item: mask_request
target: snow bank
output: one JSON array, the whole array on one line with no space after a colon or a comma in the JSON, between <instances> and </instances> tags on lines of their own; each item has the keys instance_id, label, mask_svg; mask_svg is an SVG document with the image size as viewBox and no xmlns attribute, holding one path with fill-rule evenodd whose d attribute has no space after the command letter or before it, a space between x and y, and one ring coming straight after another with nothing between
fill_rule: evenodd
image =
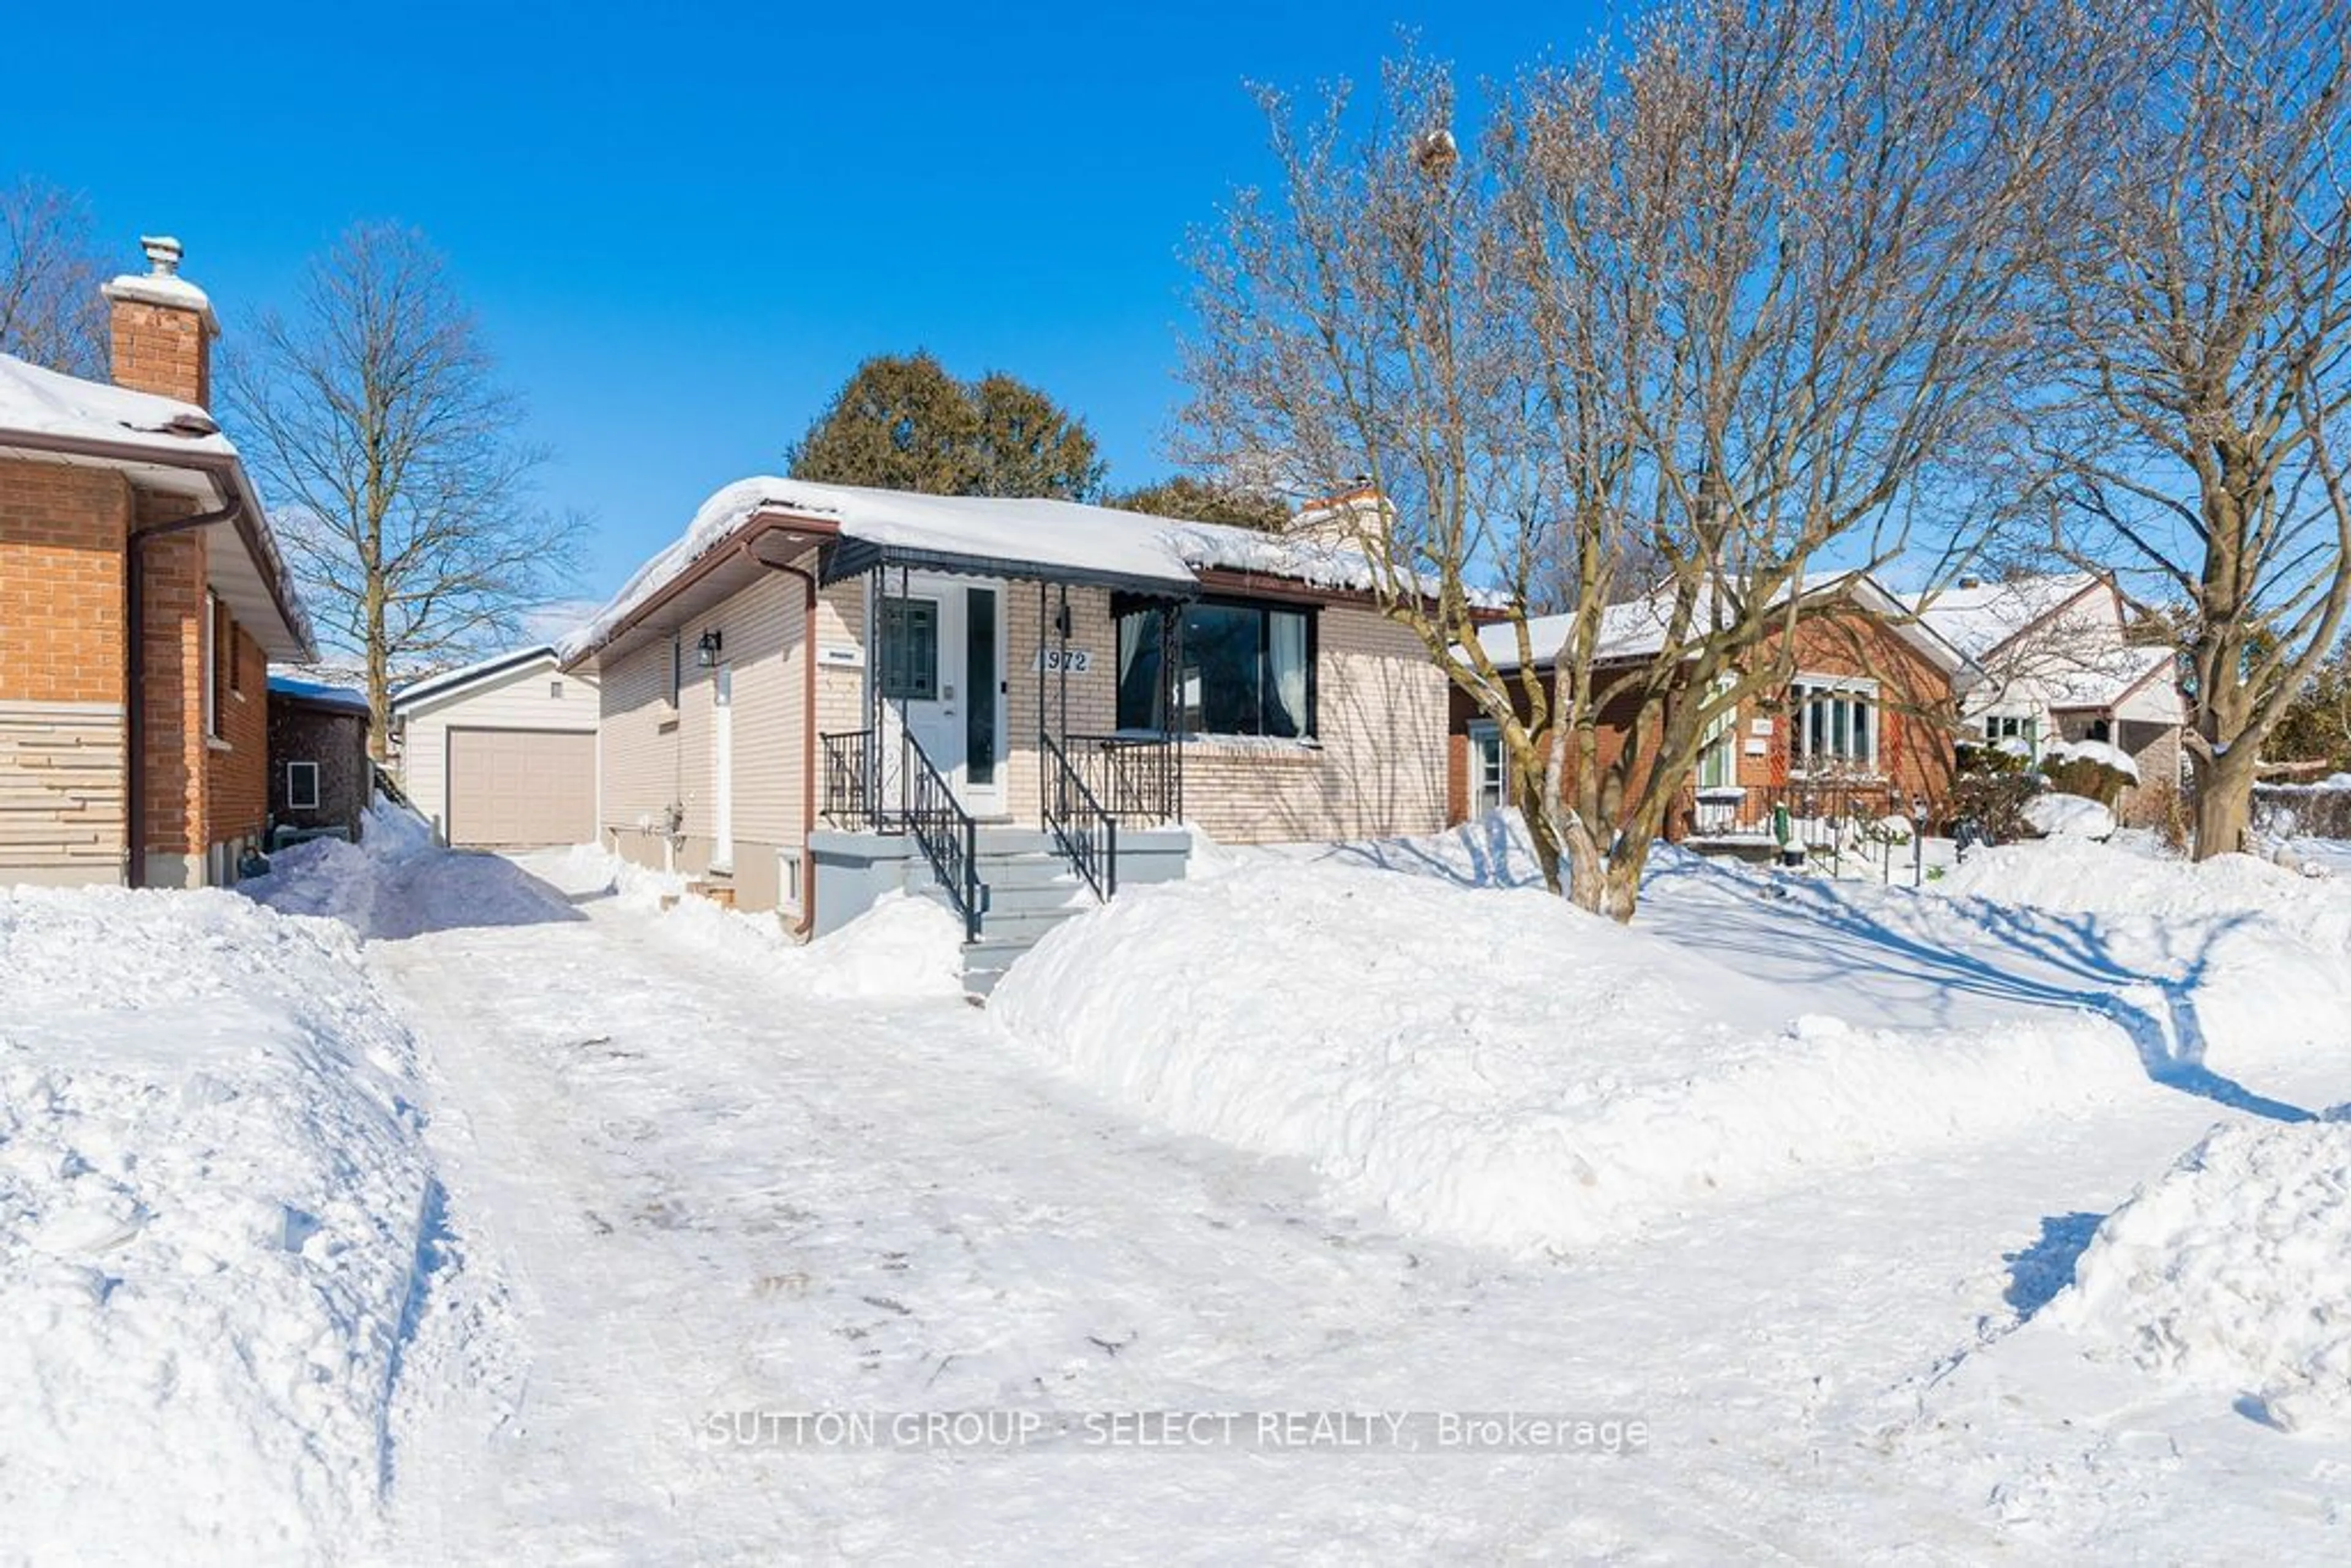
<instances>
[{"instance_id":1,"label":"snow bank","mask_svg":"<svg viewBox=\"0 0 2351 1568\"><path fill-rule=\"evenodd\" d=\"M2145 1073L2120 1030L2078 1014L1955 1032L1865 1030L1807 1011L1808 996L1747 978L1668 940L1584 915L1538 891L1467 888L1434 876L1292 862L1236 867L1211 880L1139 890L1058 929L1007 976L988 1010L1000 1028L1121 1104L1176 1129L1309 1162L1350 1199L1384 1206L1407 1226L1508 1248L1573 1248L1623 1235L1678 1209L1782 1186L1807 1167L1844 1166L1912 1150L1924 1141L2005 1130L2062 1108L2143 1089Z\"/></svg>"},{"instance_id":2,"label":"snow bank","mask_svg":"<svg viewBox=\"0 0 2351 1568\"><path fill-rule=\"evenodd\" d=\"M687 878L639 866L594 845L580 845L531 861L532 869L570 894L603 892L632 909L654 909L668 902L653 928L666 940L723 952L802 984L811 995L837 998L930 998L964 995L961 925L940 902L898 894L884 895L869 911L835 932L805 945L794 941L777 915L733 910L686 893Z\"/></svg>"},{"instance_id":3,"label":"snow bank","mask_svg":"<svg viewBox=\"0 0 2351 1568\"><path fill-rule=\"evenodd\" d=\"M2106 1218L2076 1264L2074 1285L2052 1304L2049 1315L2103 1352L2120 1354L2152 1371L2254 1398L2272 1423L2286 1429L2351 1429L2351 1122L2238 1125L2218 1129Z\"/></svg>"},{"instance_id":4,"label":"snow bank","mask_svg":"<svg viewBox=\"0 0 2351 1568\"><path fill-rule=\"evenodd\" d=\"M2114 813L2101 802L2081 796L2048 791L2032 798L2022 807L2022 816L2027 824L2044 836L2103 840L2111 837L2117 825Z\"/></svg>"},{"instance_id":5,"label":"snow bank","mask_svg":"<svg viewBox=\"0 0 2351 1568\"><path fill-rule=\"evenodd\" d=\"M434 849L431 826L413 812L377 797L364 811L360 844L330 838L308 840L280 851L271 857L269 873L240 883L239 892L284 914L338 920L363 937L376 935L379 894L385 873Z\"/></svg>"},{"instance_id":6,"label":"snow bank","mask_svg":"<svg viewBox=\"0 0 2351 1568\"><path fill-rule=\"evenodd\" d=\"M2134 783L2141 782L2141 775L2137 761L2127 753L2109 743L2093 740L2062 741L2050 743L2044 749L2044 758L2059 761L2080 760L2092 762L2123 775Z\"/></svg>"},{"instance_id":7,"label":"snow bank","mask_svg":"<svg viewBox=\"0 0 2351 1568\"><path fill-rule=\"evenodd\" d=\"M145 1561L320 1558L347 1550L373 1529L386 1458L382 1428L433 1183L408 1096L413 1043L360 970L350 934L327 922L287 920L229 893L0 890L0 1511L8 1557Z\"/></svg>"}]
</instances>

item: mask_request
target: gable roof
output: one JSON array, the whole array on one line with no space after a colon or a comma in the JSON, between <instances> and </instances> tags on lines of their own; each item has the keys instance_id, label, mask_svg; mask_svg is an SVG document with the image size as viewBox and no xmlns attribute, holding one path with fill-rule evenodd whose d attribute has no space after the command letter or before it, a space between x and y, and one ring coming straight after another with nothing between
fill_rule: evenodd
<instances>
[{"instance_id":1,"label":"gable roof","mask_svg":"<svg viewBox=\"0 0 2351 1568\"><path fill-rule=\"evenodd\" d=\"M234 445L205 410L194 404L53 371L11 355L0 354L0 454L18 454L39 460L119 469L143 488L190 497L209 508L233 508L235 516L219 525L232 529L242 551L225 564L221 594L273 659L316 657L314 634L263 507Z\"/></svg>"},{"instance_id":2,"label":"gable roof","mask_svg":"<svg viewBox=\"0 0 2351 1568\"><path fill-rule=\"evenodd\" d=\"M640 569L608 603L555 650L567 665L606 643L690 569L764 516L813 524L839 542L835 577L886 561L956 570L1085 581L1184 596L1196 591L1202 570L1225 570L1287 579L1315 587L1364 591L1373 586L1373 566L1359 548L1343 541L1262 533L1244 528L1049 499L945 497L758 476L726 486L705 500L682 537Z\"/></svg>"},{"instance_id":3,"label":"gable roof","mask_svg":"<svg viewBox=\"0 0 2351 1568\"><path fill-rule=\"evenodd\" d=\"M1918 617L1974 659L1991 655L2106 583L2091 572L2017 577L1995 581L1959 585L1936 593L1912 596L1908 602Z\"/></svg>"},{"instance_id":4,"label":"gable roof","mask_svg":"<svg viewBox=\"0 0 2351 1568\"><path fill-rule=\"evenodd\" d=\"M1865 572L1807 574L1799 590L1803 600L1850 595L1864 612L1880 620L1939 668L1957 675L1972 672L1975 661ZM1665 590L1604 610L1593 656L1597 664L1652 658L1664 650L1675 602L1672 592ZM1573 616L1563 614L1528 619L1526 629L1538 670L1554 664L1573 628ZM1501 621L1479 629L1479 643L1499 672L1511 674L1521 668L1516 625Z\"/></svg>"},{"instance_id":5,"label":"gable roof","mask_svg":"<svg viewBox=\"0 0 2351 1568\"><path fill-rule=\"evenodd\" d=\"M538 644L494 654L464 666L442 672L407 684L392 694L390 706L396 716L422 704L444 699L478 685L489 684L543 664L552 666L558 663L557 648L549 644Z\"/></svg>"}]
</instances>

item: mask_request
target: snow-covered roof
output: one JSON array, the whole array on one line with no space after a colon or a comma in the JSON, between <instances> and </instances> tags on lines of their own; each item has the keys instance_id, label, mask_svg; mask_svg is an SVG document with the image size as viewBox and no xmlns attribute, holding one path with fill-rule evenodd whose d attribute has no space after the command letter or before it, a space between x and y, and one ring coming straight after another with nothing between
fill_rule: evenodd
<instances>
[{"instance_id":1,"label":"snow-covered roof","mask_svg":"<svg viewBox=\"0 0 2351 1568\"><path fill-rule=\"evenodd\" d=\"M2102 709L2114 706L2168 669L2175 660L2171 651L2159 647L2117 644L2111 647L2069 654L2061 665L2038 671L2037 679L2049 707Z\"/></svg>"},{"instance_id":2,"label":"snow-covered roof","mask_svg":"<svg viewBox=\"0 0 2351 1568\"><path fill-rule=\"evenodd\" d=\"M1801 580L1803 598L1853 591L1868 607L1890 613L1891 630L1916 644L1944 667L1956 670L1969 664L1968 658L1936 630L1904 612L1906 606L1865 572L1835 571L1806 574ZM1594 662L1649 658L1663 650L1672 618L1675 595L1668 590L1604 609L1594 651ZM1526 624L1537 667L1554 661L1573 628L1573 616L1561 614L1530 618ZM1500 621L1479 629L1479 643L1498 670L1507 674L1520 668L1517 626ZM1694 623L1703 625L1707 620L1701 606Z\"/></svg>"},{"instance_id":3,"label":"snow-covered roof","mask_svg":"<svg viewBox=\"0 0 2351 1568\"><path fill-rule=\"evenodd\" d=\"M402 685L392 694L392 706L395 713L428 700L450 695L461 688L543 663L551 664L558 659L558 649L546 643L502 652L460 667L445 670Z\"/></svg>"},{"instance_id":4,"label":"snow-covered roof","mask_svg":"<svg viewBox=\"0 0 2351 1568\"><path fill-rule=\"evenodd\" d=\"M365 693L351 687L324 684L274 673L267 677L267 687L271 694L321 706L338 707L366 715L371 711Z\"/></svg>"},{"instance_id":5,"label":"snow-covered roof","mask_svg":"<svg viewBox=\"0 0 2351 1568\"><path fill-rule=\"evenodd\" d=\"M0 447L14 434L152 453L170 459L195 455L231 459L236 453L208 413L194 404L64 374L0 353Z\"/></svg>"},{"instance_id":6,"label":"snow-covered roof","mask_svg":"<svg viewBox=\"0 0 2351 1568\"><path fill-rule=\"evenodd\" d=\"M1960 585L1928 594L1913 596L1908 601L1920 619L1971 658L1980 659L2100 583L2090 572L2031 576Z\"/></svg>"},{"instance_id":7,"label":"snow-covered roof","mask_svg":"<svg viewBox=\"0 0 2351 1568\"><path fill-rule=\"evenodd\" d=\"M566 664L602 644L636 612L761 512L778 513L831 525L841 538L896 554L1015 571L1024 568L1105 581L1191 591L1204 570L1228 570L1286 578L1316 587L1364 591L1373 586L1374 569L1360 549L1344 541L1262 533L1239 528L1048 499L944 497L758 476L726 486L703 503L682 537L646 563L605 606L557 647Z\"/></svg>"}]
</instances>

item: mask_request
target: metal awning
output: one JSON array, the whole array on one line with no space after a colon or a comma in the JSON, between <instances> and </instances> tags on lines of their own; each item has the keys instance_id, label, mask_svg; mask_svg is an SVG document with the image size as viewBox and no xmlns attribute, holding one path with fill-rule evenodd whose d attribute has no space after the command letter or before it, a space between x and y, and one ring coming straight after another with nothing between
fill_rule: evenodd
<instances>
[{"instance_id":1,"label":"metal awning","mask_svg":"<svg viewBox=\"0 0 2351 1568\"><path fill-rule=\"evenodd\" d=\"M970 555L905 546L887 546L844 537L826 546L820 561L820 581L827 586L880 569L901 569L1069 586L1092 586L1163 600L1196 598L1201 591L1197 582L1001 558Z\"/></svg>"}]
</instances>

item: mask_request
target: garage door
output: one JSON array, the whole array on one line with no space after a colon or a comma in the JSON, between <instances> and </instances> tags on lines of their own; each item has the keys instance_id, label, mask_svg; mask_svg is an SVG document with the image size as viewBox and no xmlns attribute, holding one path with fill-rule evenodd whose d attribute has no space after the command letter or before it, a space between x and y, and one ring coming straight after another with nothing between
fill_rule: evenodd
<instances>
[{"instance_id":1,"label":"garage door","mask_svg":"<svg viewBox=\"0 0 2351 1568\"><path fill-rule=\"evenodd\" d=\"M497 848L559 845L592 841L595 836L595 737L593 733L453 728L448 731L448 841L455 845Z\"/></svg>"}]
</instances>

